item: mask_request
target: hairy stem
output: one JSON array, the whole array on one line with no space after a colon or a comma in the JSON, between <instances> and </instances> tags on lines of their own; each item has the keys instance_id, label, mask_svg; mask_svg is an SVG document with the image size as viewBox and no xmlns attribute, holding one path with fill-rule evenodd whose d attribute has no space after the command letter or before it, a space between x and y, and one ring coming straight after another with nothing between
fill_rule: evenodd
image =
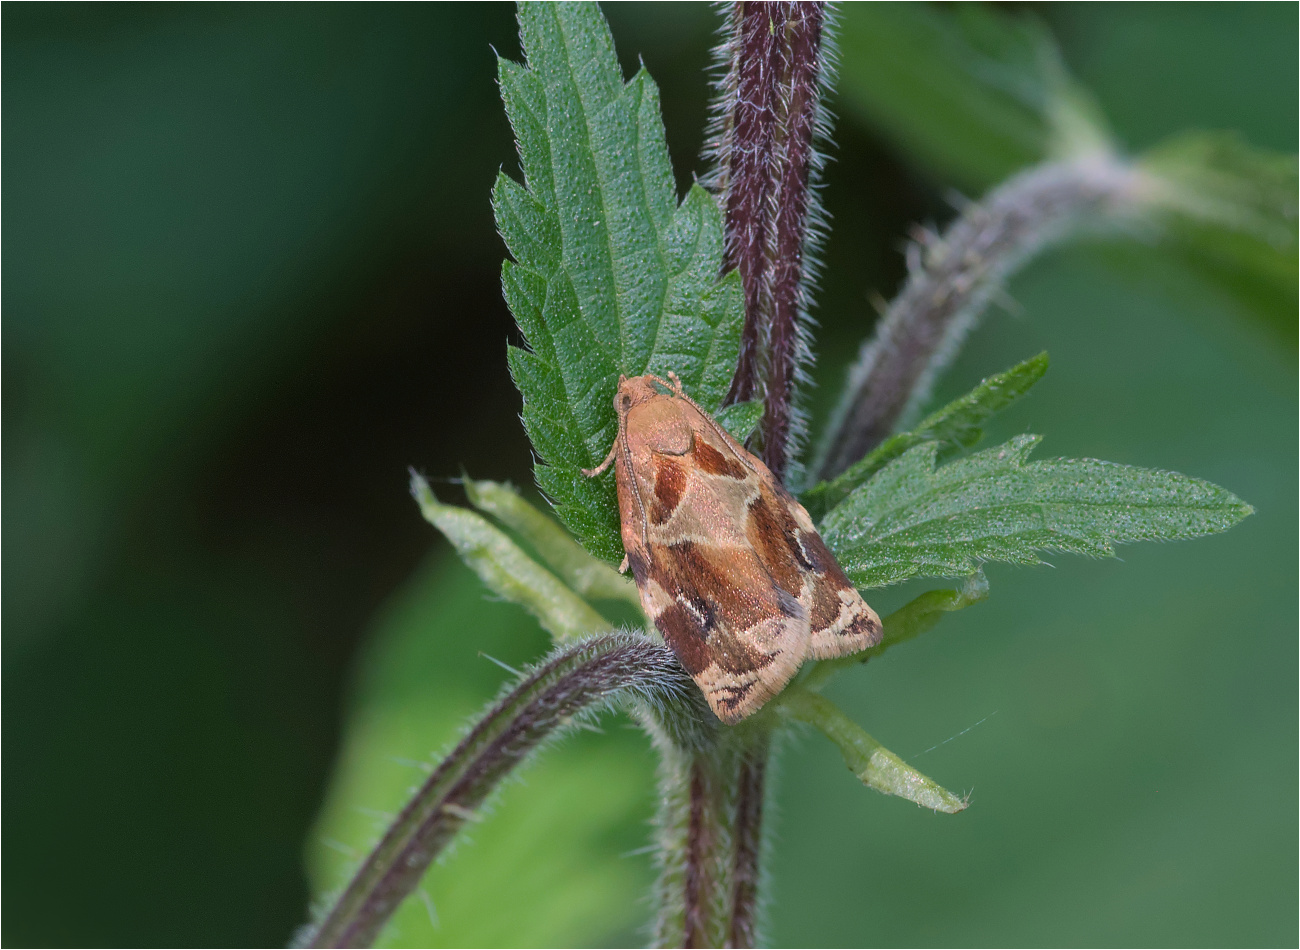
<instances>
[{"instance_id":1,"label":"hairy stem","mask_svg":"<svg viewBox=\"0 0 1300 950\"><path fill-rule=\"evenodd\" d=\"M827 72L823 47L825 4L737 2L730 8L727 39L719 52L725 67L708 151L715 165L709 184L721 195L726 215L725 266L741 272L746 308L738 366L727 401L730 405L762 396L765 405L755 447L778 478L784 477L798 423L794 408L795 388L809 351L804 334L812 222L817 214L813 178L821 162L812 145L824 122L820 107L820 85ZM769 735L761 729L718 732L711 740L691 747L661 740L663 792L660 817L660 915L655 938L658 946L754 946Z\"/></svg>"},{"instance_id":2,"label":"hairy stem","mask_svg":"<svg viewBox=\"0 0 1300 950\"><path fill-rule=\"evenodd\" d=\"M730 871L727 860L731 839L732 763L725 735L718 734L715 741L690 749L661 744L661 805L658 817L660 874L657 890L659 911L653 945L660 947L720 947L727 931L727 885Z\"/></svg>"},{"instance_id":3,"label":"hairy stem","mask_svg":"<svg viewBox=\"0 0 1300 950\"><path fill-rule=\"evenodd\" d=\"M653 943L661 947L753 947L757 941L762 823L771 729L777 722L769 717L764 722L698 732L692 744L667 746L661 740L661 806L658 818L661 875L658 887L659 915Z\"/></svg>"},{"instance_id":4,"label":"hairy stem","mask_svg":"<svg viewBox=\"0 0 1300 950\"><path fill-rule=\"evenodd\" d=\"M730 947L754 947L757 942L757 922L761 866L762 826L770 743L765 734L741 755L738 768L731 884L731 902L729 928L726 945Z\"/></svg>"},{"instance_id":5,"label":"hairy stem","mask_svg":"<svg viewBox=\"0 0 1300 950\"><path fill-rule=\"evenodd\" d=\"M930 386L1003 282L1022 263L1084 222L1118 222L1137 211L1149 195L1141 173L1107 153L1096 153L1077 160L1049 163L1024 171L993 191L982 204L971 204L942 235L926 235L909 248L909 276L905 286L886 311L873 338L864 345L830 425L815 469L820 479L830 479L846 469L891 434L897 425L926 398Z\"/></svg>"},{"instance_id":6,"label":"hairy stem","mask_svg":"<svg viewBox=\"0 0 1300 950\"><path fill-rule=\"evenodd\" d=\"M555 652L503 696L431 775L405 807L318 925L306 935L305 945L316 947L361 947L371 945L386 922L416 886L430 864L506 776L554 732L570 723L574 717L594 709L627 692L652 705L688 702L692 685L669 650L639 635L621 634L596 637Z\"/></svg>"},{"instance_id":7,"label":"hairy stem","mask_svg":"<svg viewBox=\"0 0 1300 950\"><path fill-rule=\"evenodd\" d=\"M690 765L688 787L689 806L683 887L683 922L682 947L693 948L717 946L718 915L717 910L724 881L717 857L723 852L727 833L724 776L720 774L714 756L702 755L694 758Z\"/></svg>"},{"instance_id":8,"label":"hairy stem","mask_svg":"<svg viewBox=\"0 0 1300 950\"><path fill-rule=\"evenodd\" d=\"M817 213L813 180L821 162L813 144L825 121L820 109L820 84L827 73L823 48L825 5L821 2L738 2L731 7L728 38L720 50L725 66L708 153L715 165L708 183L721 195L726 211L726 267L740 270L745 295L746 313L739 363L728 398L729 404L763 396L765 408L760 434L762 458L779 478L785 473L796 416L794 408L795 388L809 353L804 333L811 224Z\"/></svg>"}]
</instances>

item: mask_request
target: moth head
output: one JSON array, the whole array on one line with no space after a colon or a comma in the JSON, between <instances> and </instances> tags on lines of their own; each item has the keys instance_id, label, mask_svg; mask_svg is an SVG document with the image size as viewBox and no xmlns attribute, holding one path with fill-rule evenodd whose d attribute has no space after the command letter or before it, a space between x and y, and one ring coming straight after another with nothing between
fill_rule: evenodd
<instances>
[{"instance_id":1,"label":"moth head","mask_svg":"<svg viewBox=\"0 0 1300 950\"><path fill-rule=\"evenodd\" d=\"M620 416L624 416L633 408L662 394L653 386L653 376L641 376L629 378L625 376L620 376L619 386L614 398L614 409Z\"/></svg>"}]
</instances>

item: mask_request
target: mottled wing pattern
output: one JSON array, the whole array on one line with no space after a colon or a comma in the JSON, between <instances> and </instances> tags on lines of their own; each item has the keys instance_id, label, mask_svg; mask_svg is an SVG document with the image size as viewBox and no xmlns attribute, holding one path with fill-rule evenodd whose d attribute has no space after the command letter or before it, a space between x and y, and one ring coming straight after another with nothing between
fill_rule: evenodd
<instances>
[{"instance_id":1,"label":"mottled wing pattern","mask_svg":"<svg viewBox=\"0 0 1300 950\"><path fill-rule=\"evenodd\" d=\"M652 453L635 465L636 488L645 508L646 539L639 537L641 524L634 520L635 538L624 528L624 543L645 609L721 720L732 724L750 715L784 687L807 655L809 628L807 613L793 593L773 581L770 570L743 534L745 512L758 485L752 472L726 457L695 431L689 451L678 455Z\"/></svg>"},{"instance_id":2,"label":"mottled wing pattern","mask_svg":"<svg viewBox=\"0 0 1300 950\"><path fill-rule=\"evenodd\" d=\"M853 586L821 538L805 508L785 490L766 467L691 402L696 412L710 425L712 432L725 442L733 457L741 458L759 474L760 495L749 504L747 526L749 540L780 585L795 595L810 618L809 656L817 660L853 654L878 644L884 631L878 617Z\"/></svg>"},{"instance_id":3,"label":"mottled wing pattern","mask_svg":"<svg viewBox=\"0 0 1300 950\"><path fill-rule=\"evenodd\" d=\"M662 395L648 414L661 438L646 440L670 451L655 451L643 441L631 457L618 459L624 545L646 610L722 720L733 724L751 714L785 686L807 656L826 658L856 652L880 641L881 624L836 563L803 508L775 480L769 470L686 397Z\"/></svg>"},{"instance_id":4,"label":"mottled wing pattern","mask_svg":"<svg viewBox=\"0 0 1300 950\"><path fill-rule=\"evenodd\" d=\"M798 544L810 569L801 599L810 615L810 657L820 660L849 655L876 645L882 640L883 628L879 618L846 576L814 527L805 509L791 498L798 530Z\"/></svg>"}]
</instances>

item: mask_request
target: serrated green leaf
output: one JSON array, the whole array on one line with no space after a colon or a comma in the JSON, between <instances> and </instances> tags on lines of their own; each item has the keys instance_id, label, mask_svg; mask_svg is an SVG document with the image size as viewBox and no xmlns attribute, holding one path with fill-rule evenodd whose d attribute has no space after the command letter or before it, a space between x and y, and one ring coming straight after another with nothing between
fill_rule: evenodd
<instances>
[{"instance_id":1,"label":"serrated green leaf","mask_svg":"<svg viewBox=\"0 0 1300 950\"><path fill-rule=\"evenodd\" d=\"M1113 555L1112 544L1144 540L1178 540L1223 531L1252 512L1251 507L1226 490L1189 476L1087 459L1027 461L1040 437L1028 435L935 469L938 442L923 443L896 459L829 513L820 525L823 537L857 587L879 587L915 577L950 577L971 574L983 561L996 560L1022 564L1039 563L1038 551L1054 550L1100 557Z\"/></svg>"},{"instance_id":2,"label":"serrated green leaf","mask_svg":"<svg viewBox=\"0 0 1300 950\"><path fill-rule=\"evenodd\" d=\"M716 415L715 419L737 442L744 443L758 426L764 409L762 402L757 399L727 406Z\"/></svg>"},{"instance_id":3,"label":"serrated green leaf","mask_svg":"<svg viewBox=\"0 0 1300 950\"><path fill-rule=\"evenodd\" d=\"M911 431L893 436L833 480L821 483L804 493L801 500L815 518L834 506L886 464L921 442L934 441L940 443L938 458L942 460L960 450L977 444L983 437L983 423L1026 393L1045 373L1050 362L1047 353L1043 352L1002 373L987 378L970 392L933 413Z\"/></svg>"},{"instance_id":4,"label":"serrated green leaf","mask_svg":"<svg viewBox=\"0 0 1300 950\"><path fill-rule=\"evenodd\" d=\"M619 375L677 372L687 392L709 412L719 409L735 369L744 304L736 275L720 280L724 221L713 197L696 185L678 206L660 113L657 88L644 69L624 84L608 29L596 4L521 4L518 17L528 66L500 61L501 93L516 136L526 188L501 175L492 194L498 227L515 261L503 266L503 292L531 351L510 351L511 373L524 399L523 420L538 457L536 477L561 519L590 553L613 562L622 557L613 477L588 480L580 472L602 461L617 431L612 402Z\"/></svg>"},{"instance_id":5,"label":"serrated green leaf","mask_svg":"<svg viewBox=\"0 0 1300 950\"><path fill-rule=\"evenodd\" d=\"M533 560L508 536L481 516L467 509L440 503L423 477L412 475L411 490L425 519L441 531L453 545L462 559L489 589L504 599L522 606L535 616L544 628L559 640L610 629L612 625L558 578Z\"/></svg>"},{"instance_id":6,"label":"serrated green leaf","mask_svg":"<svg viewBox=\"0 0 1300 950\"><path fill-rule=\"evenodd\" d=\"M622 599L640 607L639 597L632 579L620 575L606 563L592 557L577 544L569 533L553 519L530 504L512 486L497 482L465 479L466 495L475 507L489 514L522 537L565 583L583 598Z\"/></svg>"},{"instance_id":7,"label":"serrated green leaf","mask_svg":"<svg viewBox=\"0 0 1300 950\"><path fill-rule=\"evenodd\" d=\"M864 784L885 794L901 797L927 808L947 813L957 813L968 807L968 800L945 789L901 760L851 720L825 696L797 687L790 687L778 699L780 710L798 720L815 726L838 747L848 768Z\"/></svg>"},{"instance_id":8,"label":"serrated green leaf","mask_svg":"<svg viewBox=\"0 0 1300 950\"><path fill-rule=\"evenodd\" d=\"M919 4L846 4L841 11L840 93L846 110L860 116L937 175L968 188L981 189L1051 155L1083 150L1104 137L1101 116L1084 91L1069 79L1050 33L1036 20L974 4L935 6Z\"/></svg>"}]
</instances>

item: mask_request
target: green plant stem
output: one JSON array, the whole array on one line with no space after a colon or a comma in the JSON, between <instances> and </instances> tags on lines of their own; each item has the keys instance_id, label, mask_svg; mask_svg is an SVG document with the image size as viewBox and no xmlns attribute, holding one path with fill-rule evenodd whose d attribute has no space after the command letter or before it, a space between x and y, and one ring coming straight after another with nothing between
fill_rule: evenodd
<instances>
[{"instance_id":1,"label":"green plant stem","mask_svg":"<svg viewBox=\"0 0 1300 950\"><path fill-rule=\"evenodd\" d=\"M669 650L639 635L617 634L592 638L554 653L500 699L428 779L396 819L318 925L306 936L305 945L315 947L362 947L371 945L389 918L416 886L433 859L446 847L494 789L523 760L557 730L571 723L574 717L597 710L621 693L631 693L654 705L689 701L688 690L695 689Z\"/></svg>"}]
</instances>

